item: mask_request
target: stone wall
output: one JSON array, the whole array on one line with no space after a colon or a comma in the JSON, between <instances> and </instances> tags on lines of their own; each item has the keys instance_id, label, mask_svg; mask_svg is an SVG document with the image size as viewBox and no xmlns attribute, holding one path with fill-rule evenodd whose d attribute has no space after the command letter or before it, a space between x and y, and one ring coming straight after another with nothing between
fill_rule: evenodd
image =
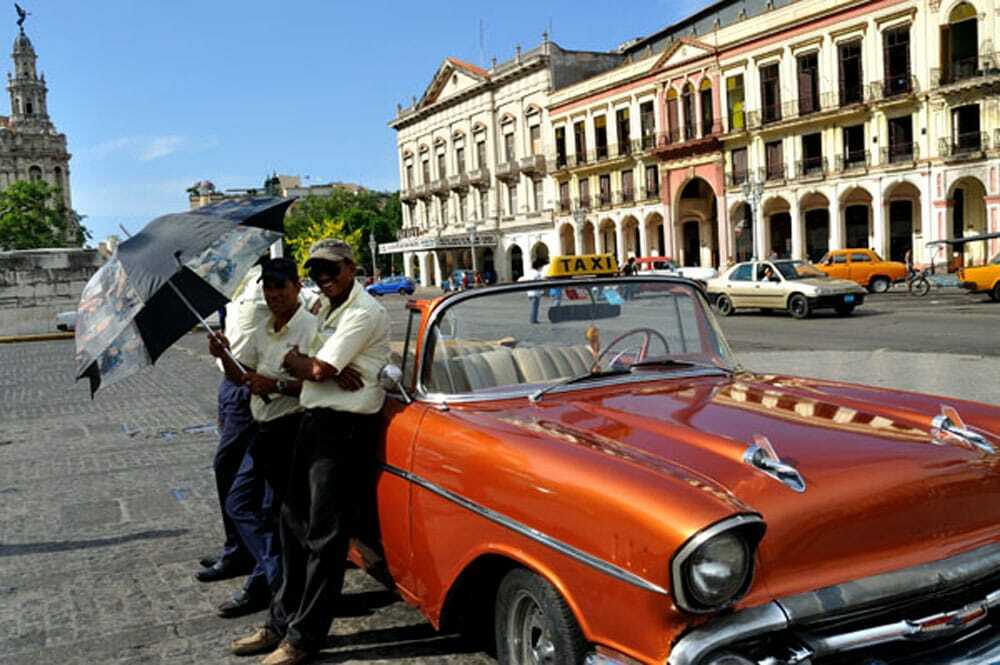
<instances>
[{"instance_id":1,"label":"stone wall","mask_svg":"<svg viewBox=\"0 0 1000 665\"><path fill-rule=\"evenodd\" d=\"M55 316L58 312L76 309L82 289L104 260L97 250L72 248L0 252L0 336L52 332L56 330Z\"/></svg>"}]
</instances>

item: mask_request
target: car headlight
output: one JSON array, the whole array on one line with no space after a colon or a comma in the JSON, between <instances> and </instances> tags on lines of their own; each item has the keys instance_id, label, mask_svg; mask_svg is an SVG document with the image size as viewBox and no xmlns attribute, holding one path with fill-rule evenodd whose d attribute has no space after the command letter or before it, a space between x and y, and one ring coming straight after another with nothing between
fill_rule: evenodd
<instances>
[{"instance_id":1,"label":"car headlight","mask_svg":"<svg viewBox=\"0 0 1000 665\"><path fill-rule=\"evenodd\" d=\"M739 515L716 524L696 534L675 555L672 565L672 579L675 601L681 609L698 613L716 611L729 605L746 593L752 581L755 548L764 532L764 523L759 517L752 515Z\"/></svg>"}]
</instances>

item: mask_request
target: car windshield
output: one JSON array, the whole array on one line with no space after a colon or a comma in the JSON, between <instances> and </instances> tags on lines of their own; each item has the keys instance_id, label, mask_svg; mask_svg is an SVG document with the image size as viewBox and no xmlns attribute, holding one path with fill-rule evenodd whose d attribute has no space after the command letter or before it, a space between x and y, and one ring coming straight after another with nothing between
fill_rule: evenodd
<instances>
[{"instance_id":1,"label":"car windshield","mask_svg":"<svg viewBox=\"0 0 1000 665\"><path fill-rule=\"evenodd\" d=\"M428 393L481 397L530 395L576 378L574 386L586 387L588 378L622 374L622 380L654 378L671 373L696 371L729 372L737 365L701 294L691 286L652 276L647 278L554 280L542 287L535 284L480 291L445 307L428 334L429 345L421 383Z\"/></svg>"},{"instance_id":2,"label":"car windshield","mask_svg":"<svg viewBox=\"0 0 1000 665\"><path fill-rule=\"evenodd\" d=\"M827 275L808 262L800 261L777 262L775 265L778 270L785 279L790 280L814 278L823 278Z\"/></svg>"}]
</instances>

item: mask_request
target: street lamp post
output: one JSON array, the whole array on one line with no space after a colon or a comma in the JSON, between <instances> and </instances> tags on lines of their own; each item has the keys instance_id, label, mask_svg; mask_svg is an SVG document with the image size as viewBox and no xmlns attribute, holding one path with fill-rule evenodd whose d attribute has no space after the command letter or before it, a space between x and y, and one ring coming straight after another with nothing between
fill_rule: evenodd
<instances>
[{"instance_id":1,"label":"street lamp post","mask_svg":"<svg viewBox=\"0 0 1000 665\"><path fill-rule=\"evenodd\" d=\"M376 260L378 244L373 233L370 234L369 245L371 253L372 263L372 279L375 279L377 271L377 265Z\"/></svg>"},{"instance_id":2,"label":"street lamp post","mask_svg":"<svg viewBox=\"0 0 1000 665\"><path fill-rule=\"evenodd\" d=\"M753 240L753 257L754 261L765 257L758 257L758 244L759 240L756 225L759 207L763 196L764 188L764 182L748 174L747 179L742 185L741 189L745 201L750 206L751 212L750 229Z\"/></svg>"},{"instance_id":3,"label":"street lamp post","mask_svg":"<svg viewBox=\"0 0 1000 665\"><path fill-rule=\"evenodd\" d=\"M470 223L466 228L469 238L473 275L475 275L477 271L476 244L476 234L477 230L475 225Z\"/></svg>"}]
</instances>

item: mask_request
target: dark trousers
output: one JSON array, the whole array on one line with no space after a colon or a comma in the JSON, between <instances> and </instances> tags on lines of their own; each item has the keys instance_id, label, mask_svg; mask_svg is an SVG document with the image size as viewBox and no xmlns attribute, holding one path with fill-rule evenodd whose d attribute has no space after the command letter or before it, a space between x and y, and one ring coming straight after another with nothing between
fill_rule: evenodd
<instances>
[{"instance_id":1,"label":"dark trousers","mask_svg":"<svg viewBox=\"0 0 1000 665\"><path fill-rule=\"evenodd\" d=\"M244 544L257 564L245 582L244 589L249 593L265 593L269 596L281 586L282 574L280 557L279 522L280 498L287 484L289 463L300 423L300 414L293 414L271 421L258 423L258 432L245 457L228 496L226 504L227 513L234 523Z\"/></svg>"},{"instance_id":2,"label":"dark trousers","mask_svg":"<svg viewBox=\"0 0 1000 665\"><path fill-rule=\"evenodd\" d=\"M288 486L281 512L282 586L271 603L268 627L301 649L312 651L322 648L330 629L342 590L350 539L356 532L361 504L368 495L365 489L373 474L375 417L334 411L329 409L311 409L304 412L293 456Z\"/></svg>"},{"instance_id":3,"label":"dark trousers","mask_svg":"<svg viewBox=\"0 0 1000 665\"><path fill-rule=\"evenodd\" d=\"M218 417L220 437L213 463L225 534L225 542L222 557L225 564L241 565L251 563L253 558L240 537L239 531L227 511L226 507L231 490L249 449L256 436L257 428L250 410L250 388L232 382L225 377L218 388Z\"/></svg>"}]
</instances>

